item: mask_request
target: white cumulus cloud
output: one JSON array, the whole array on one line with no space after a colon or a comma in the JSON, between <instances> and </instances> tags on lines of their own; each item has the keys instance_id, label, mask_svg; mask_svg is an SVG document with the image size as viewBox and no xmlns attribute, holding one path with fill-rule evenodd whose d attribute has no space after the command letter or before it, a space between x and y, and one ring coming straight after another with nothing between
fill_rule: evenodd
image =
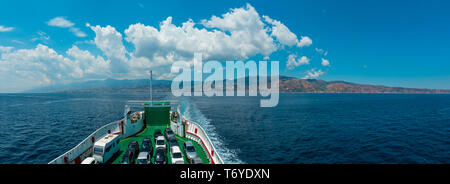
<instances>
[{"instance_id":1,"label":"white cumulus cloud","mask_svg":"<svg viewBox=\"0 0 450 184\"><path fill-rule=\"evenodd\" d=\"M288 58L286 66L289 69L287 70L292 70L297 67L303 65L309 65L310 59L305 56L303 56L297 59L297 56L293 54L292 54L288 56Z\"/></svg>"},{"instance_id":2,"label":"white cumulus cloud","mask_svg":"<svg viewBox=\"0 0 450 184\"><path fill-rule=\"evenodd\" d=\"M0 32L9 32L14 30L14 28L12 27L7 27L0 25Z\"/></svg>"},{"instance_id":3,"label":"white cumulus cloud","mask_svg":"<svg viewBox=\"0 0 450 184\"><path fill-rule=\"evenodd\" d=\"M313 41L312 43L312 39L307 36L302 36L300 41L297 45L299 46L297 47L303 47L312 45Z\"/></svg>"},{"instance_id":4,"label":"white cumulus cloud","mask_svg":"<svg viewBox=\"0 0 450 184\"><path fill-rule=\"evenodd\" d=\"M2 53L6 53L11 51L13 48L14 47L6 46L1 46L0 44L0 55Z\"/></svg>"},{"instance_id":5,"label":"white cumulus cloud","mask_svg":"<svg viewBox=\"0 0 450 184\"><path fill-rule=\"evenodd\" d=\"M102 79L110 76L110 61L106 60L99 56L94 56L88 51L82 50L75 46L66 51L67 56L58 53L53 49L39 43L35 48L29 49L17 49L10 47L6 47L0 46L1 50L0 65L0 80L2 84L0 87L0 91L5 92L17 92L39 86L60 83L65 83L79 80Z\"/></svg>"},{"instance_id":6,"label":"white cumulus cloud","mask_svg":"<svg viewBox=\"0 0 450 184\"><path fill-rule=\"evenodd\" d=\"M85 37L87 36L86 33L85 33L78 28L74 27L71 27L69 30L74 34L76 35L74 36L81 37Z\"/></svg>"},{"instance_id":7,"label":"white cumulus cloud","mask_svg":"<svg viewBox=\"0 0 450 184\"><path fill-rule=\"evenodd\" d=\"M112 26L108 25L104 26L86 24L95 34L93 41L87 42L95 45L101 53L94 54L88 50L84 50L75 42L71 48L61 54L43 44L38 44L34 49L17 49L10 47L0 46L0 81L6 85L13 84L15 89L10 88L6 90L0 87L0 91L21 90L43 85L93 79L102 79L110 77L117 78L140 78L147 77L147 73L150 69L154 71L155 78L164 79L169 79L174 76L170 72L170 66L173 62L182 60L191 62L194 53L202 53L204 60L216 60L220 61L235 60L244 60L256 56L261 56L267 59L275 52L289 46L305 47L312 44L310 37L302 36L300 40L289 28L280 21L272 19L268 16L260 16L252 5L248 4L243 7L231 9L227 12L219 16L215 16L196 22L190 19L177 26L172 21L173 17L168 17L157 26L145 25L141 23L132 24L122 33ZM63 17L56 17L46 22L50 26L66 29L79 37L88 36L72 22ZM309 64L310 60L306 55L299 58L295 55L290 55L287 62L287 67L292 68ZM40 30L32 40L49 40L49 36ZM310 72L310 77L320 76L323 72L314 70ZM6 28L1 25L0 30Z\"/></svg>"},{"instance_id":8,"label":"white cumulus cloud","mask_svg":"<svg viewBox=\"0 0 450 184\"><path fill-rule=\"evenodd\" d=\"M328 51L326 51L323 49L319 48L315 48L315 51L320 54L324 56L327 56L328 55Z\"/></svg>"},{"instance_id":9,"label":"white cumulus cloud","mask_svg":"<svg viewBox=\"0 0 450 184\"><path fill-rule=\"evenodd\" d=\"M72 32L75 36L80 37L85 37L87 36L86 33L85 33L78 28L74 26L76 25L72 22L63 17L56 17L46 22L48 26L63 28L68 28L70 32Z\"/></svg>"},{"instance_id":10,"label":"white cumulus cloud","mask_svg":"<svg viewBox=\"0 0 450 184\"><path fill-rule=\"evenodd\" d=\"M267 22L273 25L271 35L275 37L280 43L284 45L291 46L295 45L299 43L297 36L289 30L290 29L279 21L271 19L269 16L263 16L266 22Z\"/></svg>"},{"instance_id":11,"label":"white cumulus cloud","mask_svg":"<svg viewBox=\"0 0 450 184\"><path fill-rule=\"evenodd\" d=\"M51 84L55 80L62 82L82 77L72 61L64 56L59 54L54 50L44 45L39 44L33 49L20 49L1 54L0 63L1 73L5 75L0 76L0 81L5 82L9 79L16 82L13 88L27 88L35 86ZM22 81L22 83L18 83L17 81Z\"/></svg>"},{"instance_id":12,"label":"white cumulus cloud","mask_svg":"<svg viewBox=\"0 0 450 184\"><path fill-rule=\"evenodd\" d=\"M98 78L107 77L110 75L110 62L109 60L105 60L104 58L100 56L96 56L92 55L89 51L80 49L76 46L74 46L65 52L67 55L72 57L74 66L80 67L79 68L84 76L84 78L94 79Z\"/></svg>"},{"instance_id":13,"label":"white cumulus cloud","mask_svg":"<svg viewBox=\"0 0 450 184\"><path fill-rule=\"evenodd\" d=\"M68 20L63 17L56 17L52 19L48 21L47 20L47 24L50 26L56 27L65 28L73 27L75 24Z\"/></svg>"},{"instance_id":14,"label":"white cumulus cloud","mask_svg":"<svg viewBox=\"0 0 450 184\"><path fill-rule=\"evenodd\" d=\"M229 33L231 34L226 36L225 48L231 52L240 54L241 58L247 59L246 58L259 54L266 56L268 56L272 53L277 50L274 40L268 33L269 29L265 28L265 25L262 21L257 11L249 3L245 7L232 9L227 13L222 15L222 17L213 16L208 20L203 20L202 24L208 28L216 29L212 33L219 31L223 34Z\"/></svg>"},{"instance_id":15,"label":"white cumulus cloud","mask_svg":"<svg viewBox=\"0 0 450 184\"><path fill-rule=\"evenodd\" d=\"M98 26L89 26L96 34L94 41L96 45L111 61L111 68L112 72L117 73L128 73L128 67L127 63L128 59L126 56L127 52L123 44L122 34L118 32L115 28L110 26L103 27L96 25Z\"/></svg>"},{"instance_id":16,"label":"white cumulus cloud","mask_svg":"<svg viewBox=\"0 0 450 184\"><path fill-rule=\"evenodd\" d=\"M305 76L301 79L315 79L324 74L325 73L321 71L323 70L318 69L320 70L314 69L310 69L312 70L307 71Z\"/></svg>"},{"instance_id":17,"label":"white cumulus cloud","mask_svg":"<svg viewBox=\"0 0 450 184\"><path fill-rule=\"evenodd\" d=\"M321 61L322 66L330 66L330 64L329 60L322 58L322 63Z\"/></svg>"}]
</instances>

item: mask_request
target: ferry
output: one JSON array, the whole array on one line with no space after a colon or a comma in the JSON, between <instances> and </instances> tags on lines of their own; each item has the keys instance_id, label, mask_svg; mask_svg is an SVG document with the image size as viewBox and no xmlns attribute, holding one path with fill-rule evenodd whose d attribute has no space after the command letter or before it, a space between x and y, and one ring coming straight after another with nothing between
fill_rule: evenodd
<instances>
[{"instance_id":1,"label":"ferry","mask_svg":"<svg viewBox=\"0 0 450 184\"><path fill-rule=\"evenodd\" d=\"M153 101L152 95L151 78L151 71L150 73L150 100L146 101L128 101L125 106L123 119L107 124L96 130L73 148L48 163L51 164L224 164L223 160L217 152L207 133L199 124L184 117L180 112L180 106L174 101ZM135 111L131 110L139 109Z\"/></svg>"}]
</instances>

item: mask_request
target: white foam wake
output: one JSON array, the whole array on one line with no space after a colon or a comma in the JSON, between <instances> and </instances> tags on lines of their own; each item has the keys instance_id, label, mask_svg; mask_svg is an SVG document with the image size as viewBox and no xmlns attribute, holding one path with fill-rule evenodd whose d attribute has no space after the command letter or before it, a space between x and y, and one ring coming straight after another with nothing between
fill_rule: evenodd
<instances>
[{"instance_id":1,"label":"white foam wake","mask_svg":"<svg viewBox=\"0 0 450 184\"><path fill-rule=\"evenodd\" d=\"M196 106L193 102L186 98L183 98L180 102L181 107L180 108L180 112L188 119L194 121L203 127L203 128L207 133L214 146L216 150L220 155L225 164L240 164L245 163L239 159L235 150L228 149L223 142L221 137L216 133L215 127L211 124L209 119L206 118Z\"/></svg>"}]
</instances>

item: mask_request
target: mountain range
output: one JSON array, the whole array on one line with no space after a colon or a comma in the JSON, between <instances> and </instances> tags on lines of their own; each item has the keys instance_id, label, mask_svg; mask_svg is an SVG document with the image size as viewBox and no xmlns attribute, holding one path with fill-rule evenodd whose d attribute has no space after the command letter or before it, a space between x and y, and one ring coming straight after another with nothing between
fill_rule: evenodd
<instances>
[{"instance_id":1,"label":"mountain range","mask_svg":"<svg viewBox=\"0 0 450 184\"><path fill-rule=\"evenodd\" d=\"M301 79L290 77L280 76L280 92L303 93L416 93L439 94L450 94L450 89L428 89L414 88L392 87L380 85L374 85L358 84L342 81L327 81L315 79ZM26 91L24 92L31 93L65 92L114 92L149 91L149 79L124 80L110 79L106 79L104 80L94 80L83 82L77 82L69 84L64 84L41 87ZM153 91L163 91L167 92L170 91L172 81L168 80L153 80ZM246 85L248 89L249 76L246 79ZM193 81L191 85L195 85Z\"/></svg>"}]
</instances>

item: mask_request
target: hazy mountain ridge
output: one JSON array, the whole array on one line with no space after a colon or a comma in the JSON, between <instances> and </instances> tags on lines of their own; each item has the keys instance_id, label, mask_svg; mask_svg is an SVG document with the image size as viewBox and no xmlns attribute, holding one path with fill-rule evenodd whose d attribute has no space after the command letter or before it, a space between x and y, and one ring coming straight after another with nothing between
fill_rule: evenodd
<instances>
[{"instance_id":1,"label":"hazy mountain ridge","mask_svg":"<svg viewBox=\"0 0 450 184\"><path fill-rule=\"evenodd\" d=\"M372 85L358 84L342 81L327 81L312 79L301 79L291 78L281 81L280 82L280 91L285 92L299 92L322 93L450 93L450 90L446 89L426 89L414 88L392 87L380 85Z\"/></svg>"},{"instance_id":2,"label":"hazy mountain ridge","mask_svg":"<svg viewBox=\"0 0 450 184\"><path fill-rule=\"evenodd\" d=\"M414 88L392 87L380 85L373 85L359 84L343 81L328 81L313 79L301 79L290 77L280 76L280 92L305 93L431 93L435 94L444 93L450 93L450 89L424 89ZM35 93L58 92L96 92L94 91L103 92L116 92L145 91L149 91L149 79L124 80L107 79L105 80L97 80L82 82L78 82L70 84L49 86L33 89L25 92ZM171 88L171 81L167 80L153 80L153 91L162 91L169 92ZM246 87L248 88L249 77L246 78ZM198 82L193 82L191 84L193 84Z\"/></svg>"},{"instance_id":3,"label":"hazy mountain ridge","mask_svg":"<svg viewBox=\"0 0 450 184\"><path fill-rule=\"evenodd\" d=\"M148 91L149 87L149 79L139 79L131 80L127 79L123 80L111 79L106 79L104 80L94 80L83 82L78 82L67 84L60 85L56 85L41 87L26 91L25 92L35 93L58 92L79 92L100 91L126 91L135 90L139 91L140 89ZM156 90L160 90L168 87L170 90L171 81L165 80L153 80L153 88Z\"/></svg>"}]
</instances>

